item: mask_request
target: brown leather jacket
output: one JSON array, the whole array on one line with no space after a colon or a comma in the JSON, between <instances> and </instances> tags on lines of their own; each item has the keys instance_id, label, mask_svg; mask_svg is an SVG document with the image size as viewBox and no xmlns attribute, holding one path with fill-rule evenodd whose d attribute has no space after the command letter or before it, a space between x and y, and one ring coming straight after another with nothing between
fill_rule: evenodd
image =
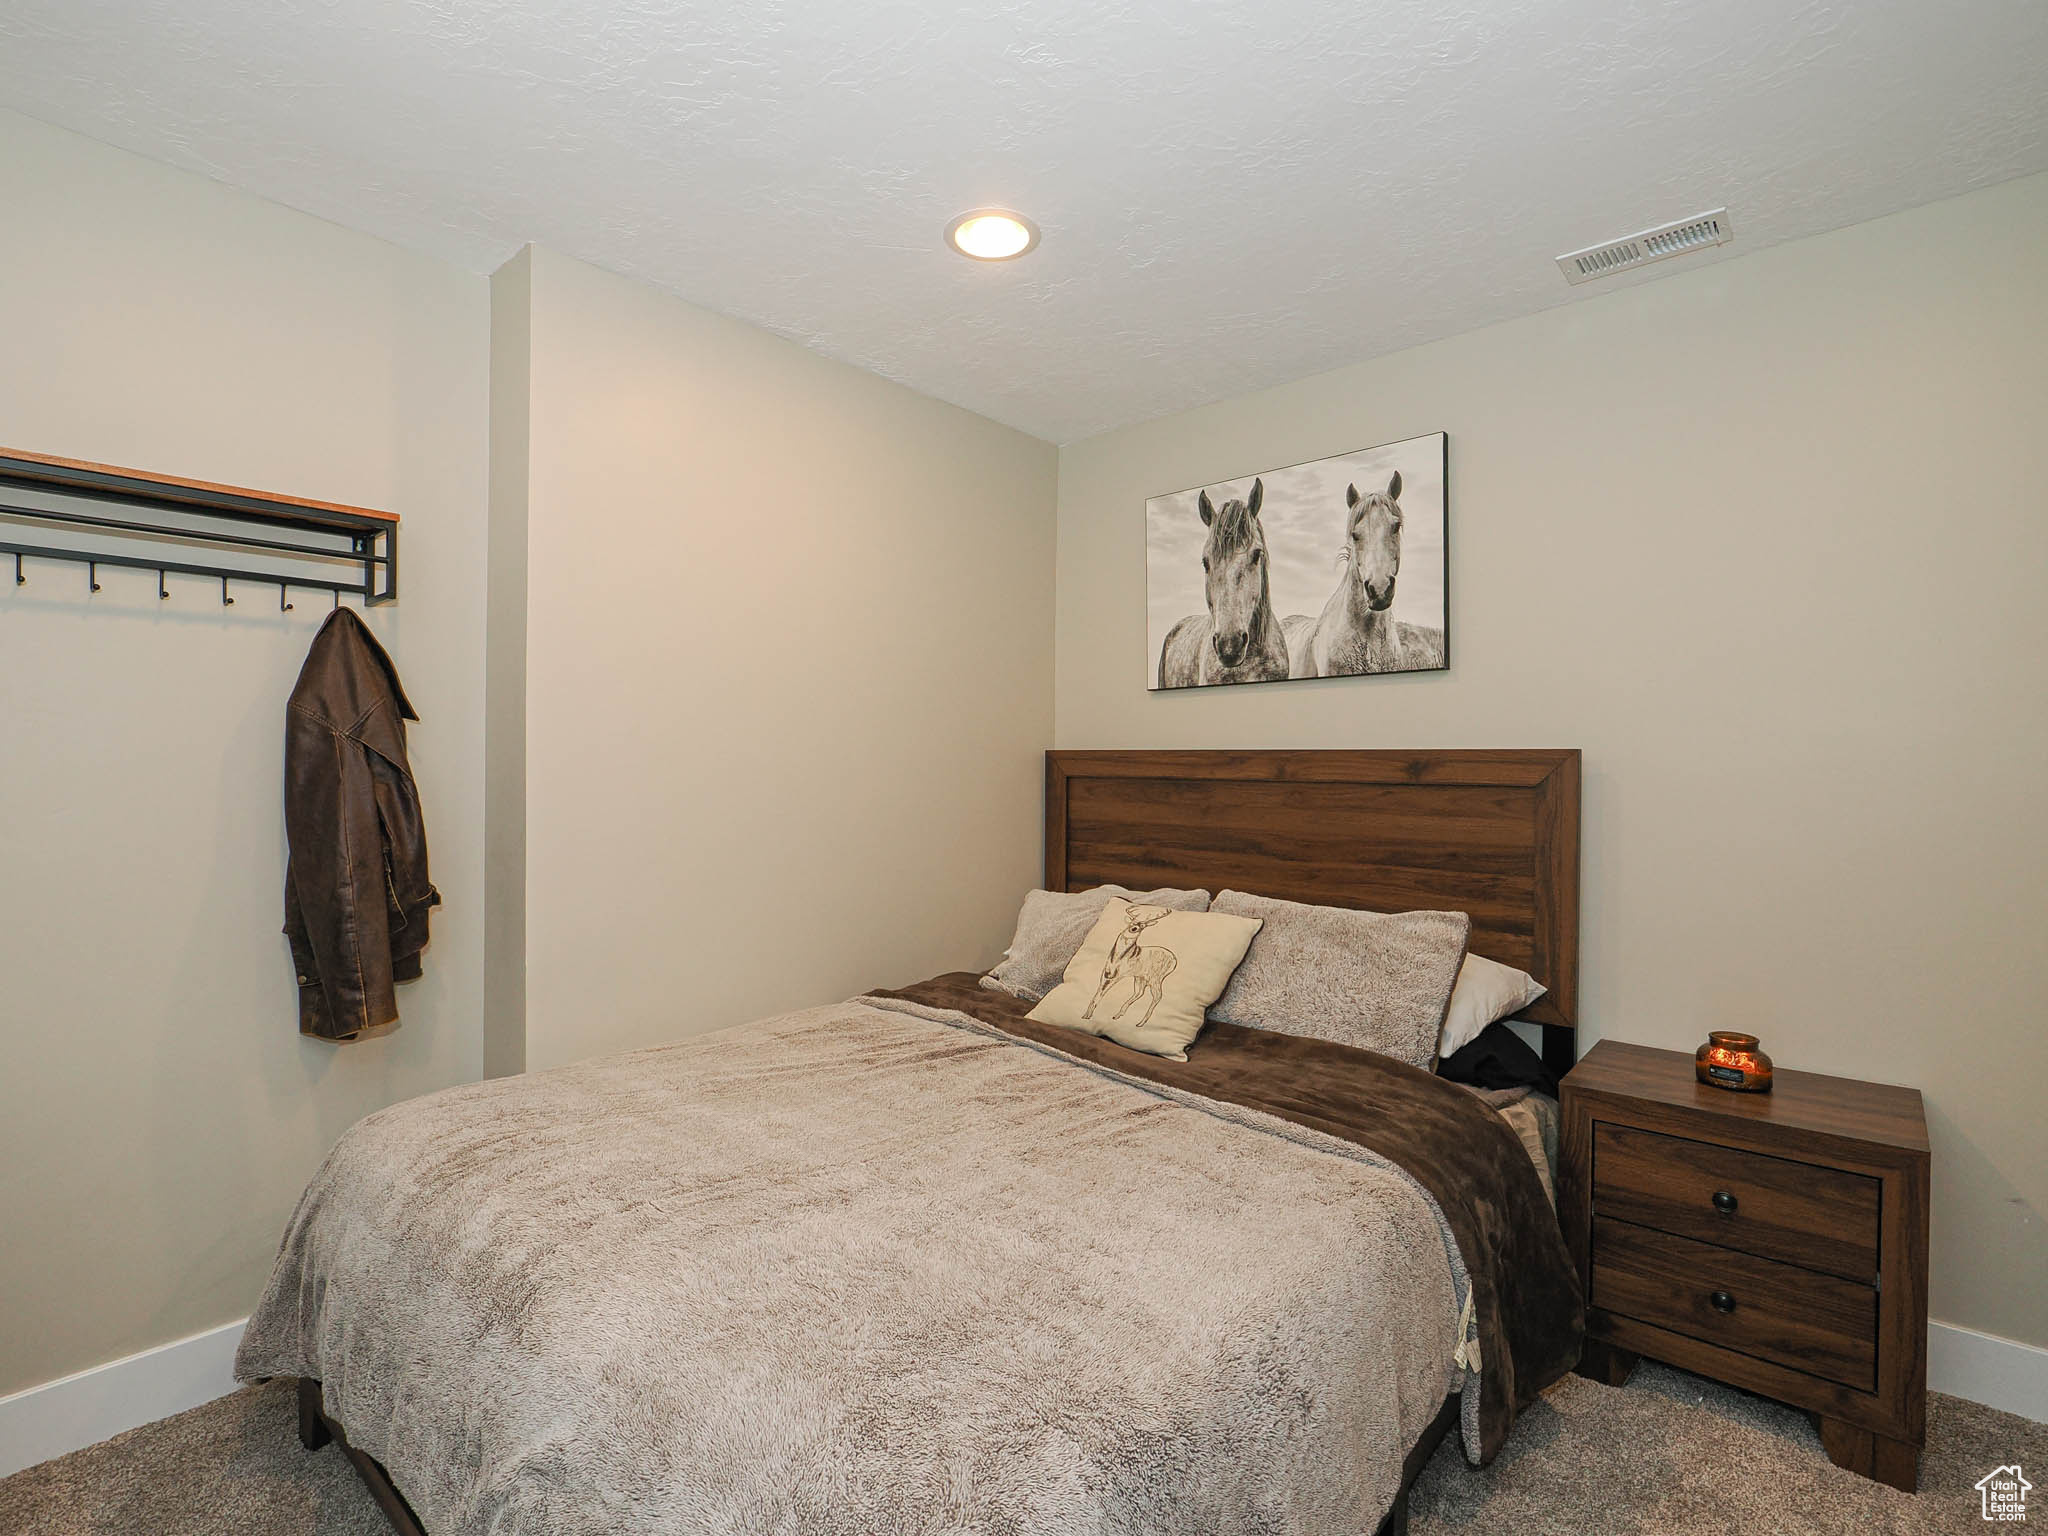
<instances>
[{"instance_id":1,"label":"brown leather jacket","mask_svg":"<svg viewBox=\"0 0 2048 1536\"><path fill-rule=\"evenodd\" d=\"M343 1041L398 1019L393 983L421 975L420 951L428 941L428 910L441 901L428 876L427 849L417 790L406 757L404 720L417 720L389 658L352 609L339 608L316 636L287 707L284 809L289 849L284 919L300 987L300 1030L307 1034Z\"/></svg>"}]
</instances>

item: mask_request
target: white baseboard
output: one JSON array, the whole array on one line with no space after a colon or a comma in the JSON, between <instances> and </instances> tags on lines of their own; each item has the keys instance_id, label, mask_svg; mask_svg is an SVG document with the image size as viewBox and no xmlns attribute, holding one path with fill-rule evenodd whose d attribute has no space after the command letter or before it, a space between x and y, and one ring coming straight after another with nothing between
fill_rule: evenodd
<instances>
[{"instance_id":1,"label":"white baseboard","mask_svg":"<svg viewBox=\"0 0 2048 1536\"><path fill-rule=\"evenodd\" d=\"M95 1443L132 1428L194 1407L235 1390L232 1366L245 1324L244 1319L1 1398L0 1403L0 1477Z\"/></svg>"},{"instance_id":2,"label":"white baseboard","mask_svg":"<svg viewBox=\"0 0 2048 1536\"><path fill-rule=\"evenodd\" d=\"M1928 1388L2043 1422L2048 1422L2048 1349L1938 1321L1929 1324Z\"/></svg>"}]
</instances>

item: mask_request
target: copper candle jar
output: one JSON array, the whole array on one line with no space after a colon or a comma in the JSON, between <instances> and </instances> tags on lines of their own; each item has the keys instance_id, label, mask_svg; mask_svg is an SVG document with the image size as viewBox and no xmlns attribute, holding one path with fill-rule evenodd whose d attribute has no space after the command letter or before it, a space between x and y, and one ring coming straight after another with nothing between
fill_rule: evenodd
<instances>
[{"instance_id":1,"label":"copper candle jar","mask_svg":"<svg viewBox=\"0 0 2048 1536\"><path fill-rule=\"evenodd\" d=\"M1710 1031L1709 1040L1697 1049L1695 1057L1696 1076L1701 1083L1733 1091L1766 1092L1771 1088L1773 1071L1770 1057L1758 1050L1759 1040L1755 1035L1728 1031Z\"/></svg>"}]
</instances>

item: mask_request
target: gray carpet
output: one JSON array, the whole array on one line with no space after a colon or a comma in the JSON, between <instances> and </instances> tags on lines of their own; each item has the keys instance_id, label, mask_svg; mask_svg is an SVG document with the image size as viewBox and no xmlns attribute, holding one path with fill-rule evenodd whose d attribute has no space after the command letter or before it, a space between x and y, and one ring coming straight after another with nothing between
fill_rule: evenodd
<instances>
[{"instance_id":1,"label":"gray carpet","mask_svg":"<svg viewBox=\"0 0 2048 1536\"><path fill-rule=\"evenodd\" d=\"M1524 1417L1493 1468L1474 1472L1448 1443L1418 1481L1412 1509L1416 1536L1725 1536L1983 1531L1974 1482L2000 1463L2048 1469L2048 1426L1936 1394L1931 1398L1929 1443L1918 1497L1904 1495L1831 1467L1802 1414L1675 1371L1645 1364L1622 1391L1569 1377ZM274 1381L0 1480L0 1531L10 1536L388 1536L390 1530L337 1448L306 1454L297 1443L292 1385Z\"/></svg>"}]
</instances>

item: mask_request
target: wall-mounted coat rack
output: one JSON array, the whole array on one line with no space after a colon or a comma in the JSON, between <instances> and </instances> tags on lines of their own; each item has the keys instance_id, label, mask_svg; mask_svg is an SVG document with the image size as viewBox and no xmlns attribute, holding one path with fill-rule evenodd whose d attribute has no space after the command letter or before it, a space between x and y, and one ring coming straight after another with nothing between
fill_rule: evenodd
<instances>
[{"instance_id":1,"label":"wall-mounted coat rack","mask_svg":"<svg viewBox=\"0 0 2048 1536\"><path fill-rule=\"evenodd\" d=\"M14 585L27 584L24 561L57 560L86 564L90 591L99 592L98 567L108 566L157 571L159 598L169 598L166 574L187 574L219 579L223 604L233 604L229 583L243 581L278 587L280 609L289 609L292 587L355 595L371 606L396 601L399 518L396 514L0 448L0 534L20 523L51 530L53 537L105 540L105 549L0 540L0 555L12 555ZM227 565L171 557L195 552L235 554L242 563Z\"/></svg>"}]
</instances>

